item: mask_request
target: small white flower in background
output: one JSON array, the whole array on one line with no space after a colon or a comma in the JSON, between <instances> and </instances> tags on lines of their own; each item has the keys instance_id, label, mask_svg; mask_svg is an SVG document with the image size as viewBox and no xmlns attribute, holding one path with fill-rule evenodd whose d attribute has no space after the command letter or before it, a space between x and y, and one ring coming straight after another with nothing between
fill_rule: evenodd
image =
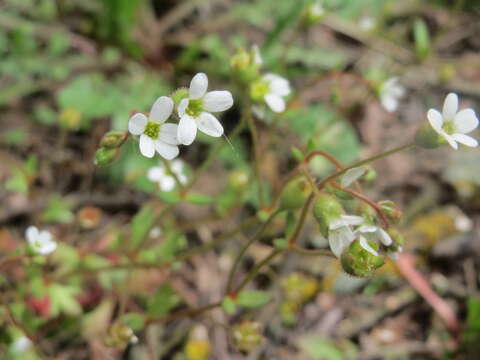
<instances>
[{"instance_id":1,"label":"small white flower in background","mask_svg":"<svg viewBox=\"0 0 480 360\"><path fill-rule=\"evenodd\" d=\"M156 226L149 231L149 237L153 239L160 237L163 233L162 229L160 227Z\"/></svg>"},{"instance_id":2,"label":"small white flower in background","mask_svg":"<svg viewBox=\"0 0 480 360\"><path fill-rule=\"evenodd\" d=\"M167 96L163 96L158 98L152 106L149 116L139 113L134 114L130 119L128 124L128 128L131 134L136 135L140 135L140 141L139 145L141 154L149 158L153 157L156 151L163 157L168 160L175 158L179 152L178 146L179 142L177 138L177 132L178 124L165 123L172 113L174 105L173 100Z\"/></svg>"},{"instance_id":3,"label":"small white flower in background","mask_svg":"<svg viewBox=\"0 0 480 360\"><path fill-rule=\"evenodd\" d=\"M343 215L337 219L333 221L329 224L328 239L329 245L332 252L339 258L345 248L349 246L351 242L355 239L355 234L350 227L362 224L365 220L363 218L358 216Z\"/></svg>"},{"instance_id":4,"label":"small white flower in background","mask_svg":"<svg viewBox=\"0 0 480 360\"><path fill-rule=\"evenodd\" d=\"M371 240L379 240L383 245L388 246L392 245L393 241L388 233L382 228L377 226L369 225L362 225L357 229L355 230L355 234L361 233L362 234L366 237Z\"/></svg>"},{"instance_id":5,"label":"small white flower in background","mask_svg":"<svg viewBox=\"0 0 480 360\"><path fill-rule=\"evenodd\" d=\"M45 230L40 232L37 227L33 226L29 226L26 230L25 236L32 250L38 254L43 255L47 255L55 251L57 247L57 243L54 241L51 233Z\"/></svg>"},{"instance_id":6,"label":"small white flower in background","mask_svg":"<svg viewBox=\"0 0 480 360\"><path fill-rule=\"evenodd\" d=\"M265 101L272 111L279 113L284 111L286 107L285 100L282 98L288 96L291 92L290 85L288 80L276 74L269 73L265 75L259 80L252 84L251 93L252 98L257 101Z\"/></svg>"},{"instance_id":7,"label":"small white flower in background","mask_svg":"<svg viewBox=\"0 0 480 360\"><path fill-rule=\"evenodd\" d=\"M325 14L325 10L322 5L322 3L321 1L317 1L309 8L310 14L316 17L320 17L324 15Z\"/></svg>"},{"instance_id":8,"label":"small white flower in background","mask_svg":"<svg viewBox=\"0 0 480 360\"><path fill-rule=\"evenodd\" d=\"M446 140L453 149L458 149L458 143L471 147L479 146L477 140L466 134L474 130L478 127L479 121L472 109L464 109L458 112L458 96L454 93L449 93L446 98L443 105L443 111L441 113L435 109L430 109L427 114L428 119L432 128Z\"/></svg>"},{"instance_id":9,"label":"small white flower in background","mask_svg":"<svg viewBox=\"0 0 480 360\"><path fill-rule=\"evenodd\" d=\"M11 348L13 352L17 354L25 352L30 348L32 344L30 340L25 336L20 336L11 344Z\"/></svg>"},{"instance_id":10,"label":"small white flower in background","mask_svg":"<svg viewBox=\"0 0 480 360\"><path fill-rule=\"evenodd\" d=\"M375 23L374 19L370 16L363 16L359 21L359 26L363 31L367 31L367 32L371 30L375 27Z\"/></svg>"},{"instance_id":11,"label":"small white flower in background","mask_svg":"<svg viewBox=\"0 0 480 360\"><path fill-rule=\"evenodd\" d=\"M354 167L356 168L349 169L343 176L341 180L341 186L344 187L348 187L354 182L364 175L367 170L365 167Z\"/></svg>"},{"instance_id":12,"label":"small white flower in background","mask_svg":"<svg viewBox=\"0 0 480 360\"><path fill-rule=\"evenodd\" d=\"M233 104L233 97L229 91L213 91L207 92L208 84L208 78L206 74L202 73L198 73L192 79L190 85L188 98L182 99L178 106L178 112L180 120L178 127L178 138L181 144L190 145L196 137L197 129L210 136L219 137L223 135L224 130L218 119L210 112L218 112L228 110Z\"/></svg>"},{"instance_id":13,"label":"small white flower in background","mask_svg":"<svg viewBox=\"0 0 480 360\"><path fill-rule=\"evenodd\" d=\"M161 165L148 169L147 177L150 181L158 183L159 186L162 191L170 191L174 189L176 184L174 176L171 175L166 167L162 163ZM179 160L173 160L170 165L171 171L176 175L178 179L181 184L186 184L188 180L184 172L184 165L183 161Z\"/></svg>"},{"instance_id":14,"label":"small white flower in background","mask_svg":"<svg viewBox=\"0 0 480 360\"><path fill-rule=\"evenodd\" d=\"M389 79L382 84L380 88L380 101L382 105L387 112L394 112L398 107L400 98L405 94L405 89L399 82L399 77L394 77Z\"/></svg>"}]
</instances>

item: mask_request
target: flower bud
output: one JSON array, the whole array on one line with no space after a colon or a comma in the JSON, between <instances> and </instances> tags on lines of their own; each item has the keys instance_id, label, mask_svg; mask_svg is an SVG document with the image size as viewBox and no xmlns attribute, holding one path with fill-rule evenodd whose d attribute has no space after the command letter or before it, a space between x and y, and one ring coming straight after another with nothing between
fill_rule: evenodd
<instances>
[{"instance_id":1,"label":"flower bud","mask_svg":"<svg viewBox=\"0 0 480 360\"><path fill-rule=\"evenodd\" d=\"M320 231L324 236L328 236L329 225L332 221L337 219L342 216L344 212L343 208L339 201L333 196L326 194L319 194L316 199L313 208L313 212L316 219L320 226Z\"/></svg>"},{"instance_id":2,"label":"flower bud","mask_svg":"<svg viewBox=\"0 0 480 360\"><path fill-rule=\"evenodd\" d=\"M420 147L428 149L431 149L446 145L447 141L434 130L428 122L424 122L417 131L415 135L415 144Z\"/></svg>"},{"instance_id":3,"label":"flower bud","mask_svg":"<svg viewBox=\"0 0 480 360\"><path fill-rule=\"evenodd\" d=\"M388 217L388 219L395 223L399 222L402 216L402 212L394 202L389 200L383 200L385 201L380 201L378 204L383 213Z\"/></svg>"},{"instance_id":4,"label":"flower bud","mask_svg":"<svg viewBox=\"0 0 480 360\"><path fill-rule=\"evenodd\" d=\"M249 177L247 172L243 170L235 170L229 175L228 182L232 189L239 191L246 189L247 185L248 185Z\"/></svg>"},{"instance_id":5,"label":"flower bud","mask_svg":"<svg viewBox=\"0 0 480 360\"><path fill-rule=\"evenodd\" d=\"M102 138L100 142L100 147L111 148L116 148L122 145L126 139L128 135L128 132L116 131L108 131Z\"/></svg>"},{"instance_id":6,"label":"flower bud","mask_svg":"<svg viewBox=\"0 0 480 360\"><path fill-rule=\"evenodd\" d=\"M264 340L262 325L257 322L248 321L244 321L240 324L236 325L233 329L233 336L235 343L235 345L240 351L249 352L262 343Z\"/></svg>"},{"instance_id":7,"label":"flower bud","mask_svg":"<svg viewBox=\"0 0 480 360\"><path fill-rule=\"evenodd\" d=\"M188 98L188 89L184 88L180 88L171 94L172 101L173 100L175 105L178 106L181 100L185 98Z\"/></svg>"},{"instance_id":8,"label":"flower bud","mask_svg":"<svg viewBox=\"0 0 480 360\"><path fill-rule=\"evenodd\" d=\"M285 296L288 300L296 302L300 304L304 303L316 294L319 288L319 284L317 280L313 277L307 276L300 273L292 273L286 277L281 280L281 286Z\"/></svg>"},{"instance_id":9,"label":"flower bud","mask_svg":"<svg viewBox=\"0 0 480 360\"><path fill-rule=\"evenodd\" d=\"M132 329L123 324L117 323L111 326L108 330L107 336L105 340L106 345L118 349L123 349L127 347L131 343L135 343L139 340L135 335Z\"/></svg>"},{"instance_id":10,"label":"flower bud","mask_svg":"<svg viewBox=\"0 0 480 360\"><path fill-rule=\"evenodd\" d=\"M118 156L120 152L118 148L109 148L101 147L97 151L96 150L94 163L98 166L104 166L109 165L115 161Z\"/></svg>"},{"instance_id":11,"label":"flower bud","mask_svg":"<svg viewBox=\"0 0 480 360\"><path fill-rule=\"evenodd\" d=\"M252 56L245 49L241 48L237 50L237 52L232 57L230 60L230 65L234 71L243 71L245 70L251 65L252 61Z\"/></svg>"},{"instance_id":12,"label":"flower bud","mask_svg":"<svg viewBox=\"0 0 480 360\"><path fill-rule=\"evenodd\" d=\"M102 212L99 208L91 206L85 206L78 211L77 216L77 220L80 226L84 229L92 229L98 226L101 220L102 216Z\"/></svg>"},{"instance_id":13,"label":"flower bud","mask_svg":"<svg viewBox=\"0 0 480 360\"><path fill-rule=\"evenodd\" d=\"M305 12L304 17L304 22L308 25L313 25L317 23L323 18L325 14L325 10L322 6L320 1L316 1L315 3L308 6Z\"/></svg>"},{"instance_id":14,"label":"flower bud","mask_svg":"<svg viewBox=\"0 0 480 360\"><path fill-rule=\"evenodd\" d=\"M80 126L82 118L82 116L80 112L76 109L72 108L65 108L60 112L59 116L59 120L60 126L66 129L71 130L77 130Z\"/></svg>"},{"instance_id":15,"label":"flower bud","mask_svg":"<svg viewBox=\"0 0 480 360\"><path fill-rule=\"evenodd\" d=\"M376 242L363 240L363 241L367 243L362 245L362 239L355 239L343 252L340 259L343 270L349 275L357 277L368 277L372 275L375 270L384 264L384 259L377 253L379 246Z\"/></svg>"},{"instance_id":16,"label":"flower bud","mask_svg":"<svg viewBox=\"0 0 480 360\"><path fill-rule=\"evenodd\" d=\"M291 181L283 188L282 193L280 197L280 206L279 204L281 210L293 210L301 208L304 204L311 193L312 189L310 184L305 177L297 177Z\"/></svg>"}]
</instances>

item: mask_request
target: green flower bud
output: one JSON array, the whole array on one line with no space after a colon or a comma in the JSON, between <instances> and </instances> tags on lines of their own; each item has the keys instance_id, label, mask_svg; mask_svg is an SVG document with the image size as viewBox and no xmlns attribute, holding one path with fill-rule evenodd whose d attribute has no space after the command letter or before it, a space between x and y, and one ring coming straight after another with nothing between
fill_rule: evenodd
<instances>
[{"instance_id":1,"label":"green flower bud","mask_svg":"<svg viewBox=\"0 0 480 360\"><path fill-rule=\"evenodd\" d=\"M77 109L71 108L65 108L60 112L59 116L59 120L60 126L66 129L71 130L77 130L80 126L82 118L82 114Z\"/></svg>"},{"instance_id":2,"label":"green flower bud","mask_svg":"<svg viewBox=\"0 0 480 360\"><path fill-rule=\"evenodd\" d=\"M251 65L252 61L252 56L245 49L241 48L240 48L230 60L230 65L234 71L241 71L245 70Z\"/></svg>"},{"instance_id":3,"label":"green flower bud","mask_svg":"<svg viewBox=\"0 0 480 360\"><path fill-rule=\"evenodd\" d=\"M344 214L343 208L339 201L333 196L326 194L319 194L316 199L313 206L313 210L314 216L319 224L321 233L326 237L328 236L329 225L333 220L337 219Z\"/></svg>"},{"instance_id":4,"label":"green flower bud","mask_svg":"<svg viewBox=\"0 0 480 360\"><path fill-rule=\"evenodd\" d=\"M172 101L173 100L175 105L178 106L181 100L188 97L189 92L187 88L180 88L171 94Z\"/></svg>"},{"instance_id":5,"label":"green flower bud","mask_svg":"<svg viewBox=\"0 0 480 360\"><path fill-rule=\"evenodd\" d=\"M131 343L135 343L139 340L135 335L132 329L123 324L117 323L111 326L108 330L107 336L105 340L105 344L110 347L117 349L123 349L127 347Z\"/></svg>"},{"instance_id":6,"label":"green flower bud","mask_svg":"<svg viewBox=\"0 0 480 360\"><path fill-rule=\"evenodd\" d=\"M399 222L402 216L402 212L394 202L389 200L383 200L385 201L380 201L378 204L380 207L382 211L387 217L390 220L395 223Z\"/></svg>"},{"instance_id":7,"label":"green flower bud","mask_svg":"<svg viewBox=\"0 0 480 360\"><path fill-rule=\"evenodd\" d=\"M233 336L235 343L235 345L240 351L249 352L251 351L261 344L264 340L262 325L257 322L248 321L244 321L240 324L234 326L233 331Z\"/></svg>"},{"instance_id":8,"label":"green flower bud","mask_svg":"<svg viewBox=\"0 0 480 360\"><path fill-rule=\"evenodd\" d=\"M357 239L352 242L343 252L340 259L343 270L349 275L357 277L368 277L372 275L375 270L384 264L384 260L380 255L376 254L362 246L361 241ZM367 243L374 252L378 252L379 246L375 241L368 241Z\"/></svg>"},{"instance_id":9,"label":"green flower bud","mask_svg":"<svg viewBox=\"0 0 480 360\"><path fill-rule=\"evenodd\" d=\"M301 208L304 204L311 193L312 189L310 184L306 178L302 176L303 177L298 177L289 182L283 189L282 193L280 197L280 209L285 210L293 210Z\"/></svg>"},{"instance_id":10,"label":"green flower bud","mask_svg":"<svg viewBox=\"0 0 480 360\"><path fill-rule=\"evenodd\" d=\"M108 131L102 138L100 142L100 147L111 148L116 148L122 145L129 134L127 132L115 131Z\"/></svg>"},{"instance_id":11,"label":"green flower bud","mask_svg":"<svg viewBox=\"0 0 480 360\"><path fill-rule=\"evenodd\" d=\"M239 191L240 191L244 190L247 186L248 185L249 177L247 172L243 170L236 170L229 174L228 183L232 189Z\"/></svg>"},{"instance_id":12,"label":"green flower bud","mask_svg":"<svg viewBox=\"0 0 480 360\"><path fill-rule=\"evenodd\" d=\"M304 15L304 22L307 26L316 24L317 23L325 16L325 11L323 7L322 6L320 0L309 6L307 8Z\"/></svg>"},{"instance_id":13,"label":"green flower bud","mask_svg":"<svg viewBox=\"0 0 480 360\"><path fill-rule=\"evenodd\" d=\"M446 145L447 141L434 130L428 122L424 122L419 128L416 133L415 138L415 144L420 147L428 149L431 149Z\"/></svg>"},{"instance_id":14,"label":"green flower bud","mask_svg":"<svg viewBox=\"0 0 480 360\"><path fill-rule=\"evenodd\" d=\"M101 147L97 151L96 150L94 163L98 166L104 166L109 165L115 161L118 156L120 152L118 148L109 148Z\"/></svg>"}]
</instances>

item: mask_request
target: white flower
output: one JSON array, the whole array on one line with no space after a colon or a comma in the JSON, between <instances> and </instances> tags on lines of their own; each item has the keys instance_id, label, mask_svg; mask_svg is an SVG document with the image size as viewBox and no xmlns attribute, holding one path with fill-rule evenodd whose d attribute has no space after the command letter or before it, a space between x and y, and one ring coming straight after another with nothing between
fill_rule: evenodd
<instances>
[{"instance_id":1,"label":"white flower","mask_svg":"<svg viewBox=\"0 0 480 360\"><path fill-rule=\"evenodd\" d=\"M453 149L459 148L457 143L461 143L467 146L474 147L478 146L477 140L465 134L469 133L478 127L479 122L473 110L471 109L465 109L458 112L458 96L454 93L449 93L446 98L443 105L443 113L431 108L426 115L433 129L445 139Z\"/></svg>"},{"instance_id":2,"label":"white flower","mask_svg":"<svg viewBox=\"0 0 480 360\"><path fill-rule=\"evenodd\" d=\"M280 76L275 74L270 73L263 76L263 80L267 86L267 90L263 97L265 101L272 111L277 112L282 112L285 110L286 106L285 102L283 98L287 96L291 93L290 85L288 80Z\"/></svg>"},{"instance_id":3,"label":"white flower","mask_svg":"<svg viewBox=\"0 0 480 360\"><path fill-rule=\"evenodd\" d=\"M382 105L387 112L394 112L398 107L399 102L400 98L404 95L405 91L404 87L399 84L399 77L394 77L389 79L383 83L380 89L380 101Z\"/></svg>"},{"instance_id":4,"label":"white flower","mask_svg":"<svg viewBox=\"0 0 480 360\"><path fill-rule=\"evenodd\" d=\"M131 134L136 135L140 135L140 144L139 142L140 152L146 157L151 158L155 155L155 150L163 157L168 160L175 158L179 154L177 132L178 125L170 123L165 123L172 113L174 104L172 99L164 96L158 98L152 106L149 116L139 113L134 114L130 119L128 124L128 128Z\"/></svg>"},{"instance_id":5,"label":"white flower","mask_svg":"<svg viewBox=\"0 0 480 360\"><path fill-rule=\"evenodd\" d=\"M363 223L364 219L358 216L342 215L337 219L333 221L329 224L328 239L330 248L333 253L339 258L344 250L344 249L348 247L355 238L355 233L352 231L351 226L359 225Z\"/></svg>"},{"instance_id":6,"label":"white flower","mask_svg":"<svg viewBox=\"0 0 480 360\"><path fill-rule=\"evenodd\" d=\"M322 3L321 1L317 1L316 3L310 6L309 10L311 15L315 17L320 17L324 15L325 14L325 10L322 5Z\"/></svg>"},{"instance_id":7,"label":"white flower","mask_svg":"<svg viewBox=\"0 0 480 360\"><path fill-rule=\"evenodd\" d=\"M363 16L359 21L359 26L362 30L367 32L373 29L375 25L375 23L374 19L370 16Z\"/></svg>"},{"instance_id":8,"label":"white flower","mask_svg":"<svg viewBox=\"0 0 480 360\"><path fill-rule=\"evenodd\" d=\"M342 178L341 182L341 186L344 187L348 187L354 182L366 173L366 168L364 167L356 167L351 169L350 169L346 172Z\"/></svg>"},{"instance_id":9,"label":"white flower","mask_svg":"<svg viewBox=\"0 0 480 360\"><path fill-rule=\"evenodd\" d=\"M25 352L30 348L32 344L30 340L25 336L20 336L11 344L11 348L13 352L17 354Z\"/></svg>"},{"instance_id":10,"label":"white flower","mask_svg":"<svg viewBox=\"0 0 480 360\"><path fill-rule=\"evenodd\" d=\"M361 225L355 232L356 234L361 233L366 237L373 240L376 239L386 246L388 246L392 245L393 241L390 236L385 230L380 227L375 226L371 225Z\"/></svg>"},{"instance_id":11,"label":"white flower","mask_svg":"<svg viewBox=\"0 0 480 360\"><path fill-rule=\"evenodd\" d=\"M170 191L174 189L176 184L174 176L169 173L167 168L163 164L149 169L147 176L148 179L153 182L157 182L159 186L162 191ZM186 184L187 178L184 173L184 165L183 161L179 160L173 160L170 166L171 170L177 177L180 183Z\"/></svg>"},{"instance_id":12,"label":"white flower","mask_svg":"<svg viewBox=\"0 0 480 360\"><path fill-rule=\"evenodd\" d=\"M199 73L192 78L190 85L188 98L182 99L178 106L178 113L180 117L180 121L178 127L178 138L181 144L190 145L196 137L197 129L208 135L215 137L219 137L223 135L224 130L222 126L215 116L210 113L228 110L233 104L233 97L229 91L213 91L207 92L208 84L207 74Z\"/></svg>"},{"instance_id":13,"label":"white flower","mask_svg":"<svg viewBox=\"0 0 480 360\"><path fill-rule=\"evenodd\" d=\"M45 230L40 232L37 227L33 226L29 226L26 230L25 236L31 248L37 253L42 255L46 255L51 253L56 250L57 244L52 238L51 233Z\"/></svg>"}]
</instances>

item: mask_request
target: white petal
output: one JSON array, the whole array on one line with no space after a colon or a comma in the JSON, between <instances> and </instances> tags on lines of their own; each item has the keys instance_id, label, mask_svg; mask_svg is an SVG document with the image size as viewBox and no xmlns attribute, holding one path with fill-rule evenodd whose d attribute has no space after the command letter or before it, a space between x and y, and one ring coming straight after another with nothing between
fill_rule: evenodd
<instances>
[{"instance_id":1,"label":"white petal","mask_svg":"<svg viewBox=\"0 0 480 360\"><path fill-rule=\"evenodd\" d=\"M458 149L458 145L453 137L447 134L445 131L441 130L440 134L446 139L450 146L456 150Z\"/></svg>"},{"instance_id":2,"label":"white petal","mask_svg":"<svg viewBox=\"0 0 480 360\"><path fill-rule=\"evenodd\" d=\"M443 124L443 118L442 114L438 111L434 109L430 109L427 113L427 117L430 124L435 131L440 132L442 128Z\"/></svg>"},{"instance_id":3,"label":"white petal","mask_svg":"<svg viewBox=\"0 0 480 360\"><path fill-rule=\"evenodd\" d=\"M273 93L280 96L288 96L291 92L290 85L288 80L278 75L270 73L271 74L267 74L262 78L269 83L269 87L272 93Z\"/></svg>"},{"instance_id":4,"label":"white petal","mask_svg":"<svg viewBox=\"0 0 480 360\"><path fill-rule=\"evenodd\" d=\"M156 151L164 158L168 160L172 160L174 158L179 154L179 150L178 146L174 145L167 144L160 140L158 140L154 142Z\"/></svg>"},{"instance_id":5,"label":"white petal","mask_svg":"<svg viewBox=\"0 0 480 360\"><path fill-rule=\"evenodd\" d=\"M187 108L189 104L189 99L185 98L181 100L178 106L178 113L179 117L182 117L184 115Z\"/></svg>"},{"instance_id":6,"label":"white petal","mask_svg":"<svg viewBox=\"0 0 480 360\"><path fill-rule=\"evenodd\" d=\"M39 233L38 240L39 241L42 243L48 243L52 241L52 236L50 232L44 230Z\"/></svg>"},{"instance_id":7,"label":"white petal","mask_svg":"<svg viewBox=\"0 0 480 360\"><path fill-rule=\"evenodd\" d=\"M189 97L192 99L198 99L204 96L207 90L208 86L208 79L206 74L202 73L198 73L192 78L189 89Z\"/></svg>"},{"instance_id":8,"label":"white petal","mask_svg":"<svg viewBox=\"0 0 480 360\"><path fill-rule=\"evenodd\" d=\"M181 142L179 142L177 137L178 129L178 125L176 124L171 123L167 123L161 125L160 131L158 139L168 144L173 145L177 145Z\"/></svg>"},{"instance_id":9,"label":"white petal","mask_svg":"<svg viewBox=\"0 0 480 360\"><path fill-rule=\"evenodd\" d=\"M364 218L359 216L346 215L342 215L341 218L344 223L348 225L353 225L353 226L362 224L364 222Z\"/></svg>"},{"instance_id":10,"label":"white petal","mask_svg":"<svg viewBox=\"0 0 480 360\"><path fill-rule=\"evenodd\" d=\"M286 106L284 100L279 96L272 93L265 95L265 100L268 105L271 109L273 111L279 113L284 111Z\"/></svg>"},{"instance_id":11,"label":"white petal","mask_svg":"<svg viewBox=\"0 0 480 360\"><path fill-rule=\"evenodd\" d=\"M37 239L39 235L39 231L37 227L33 226L29 226L26 230L25 235L26 238L29 242L37 240Z\"/></svg>"},{"instance_id":12,"label":"white petal","mask_svg":"<svg viewBox=\"0 0 480 360\"><path fill-rule=\"evenodd\" d=\"M364 167L356 167L347 171L342 178L341 183L342 187L347 187L351 185L352 183L358 179L366 172L366 168Z\"/></svg>"},{"instance_id":13,"label":"white petal","mask_svg":"<svg viewBox=\"0 0 480 360\"><path fill-rule=\"evenodd\" d=\"M128 128L130 133L134 135L138 135L142 134L148 121L147 117L144 114L140 113L135 113L130 119L128 123Z\"/></svg>"},{"instance_id":14,"label":"white petal","mask_svg":"<svg viewBox=\"0 0 480 360\"><path fill-rule=\"evenodd\" d=\"M263 60L261 56L260 50L258 46L259 45L254 44L252 47L253 61L254 64L260 66L263 64Z\"/></svg>"},{"instance_id":15,"label":"white petal","mask_svg":"<svg viewBox=\"0 0 480 360\"><path fill-rule=\"evenodd\" d=\"M449 93L446 98L444 102L443 109L443 118L445 121L449 120L453 120L458 110L458 96L454 93Z\"/></svg>"},{"instance_id":16,"label":"white petal","mask_svg":"<svg viewBox=\"0 0 480 360\"><path fill-rule=\"evenodd\" d=\"M391 96L391 94L381 94L380 99L381 103L383 107L386 111L391 113L397 110L399 102L398 101L395 97Z\"/></svg>"},{"instance_id":17,"label":"white petal","mask_svg":"<svg viewBox=\"0 0 480 360\"><path fill-rule=\"evenodd\" d=\"M169 118L172 113L174 105L173 101L170 97L164 96L160 96L155 102L152 106L149 117L153 121L159 123L163 123Z\"/></svg>"},{"instance_id":18,"label":"white petal","mask_svg":"<svg viewBox=\"0 0 480 360\"><path fill-rule=\"evenodd\" d=\"M380 228L378 228L378 233L380 241L386 246L390 246L393 242L393 241L390 236L384 229Z\"/></svg>"},{"instance_id":19,"label":"white petal","mask_svg":"<svg viewBox=\"0 0 480 360\"><path fill-rule=\"evenodd\" d=\"M369 245L367 241L364 237L360 237L359 242L360 246L365 250L369 252L373 255L375 256L379 256L378 252Z\"/></svg>"},{"instance_id":20,"label":"white petal","mask_svg":"<svg viewBox=\"0 0 480 360\"><path fill-rule=\"evenodd\" d=\"M476 116L474 111L471 109L465 109L458 112L455 116L454 121L456 132L463 133L468 133L472 131L478 127L479 121Z\"/></svg>"},{"instance_id":21,"label":"white petal","mask_svg":"<svg viewBox=\"0 0 480 360\"><path fill-rule=\"evenodd\" d=\"M196 136L197 130L197 125L195 119L189 115L185 114L186 115L182 116L179 122L178 127L177 137L180 143L186 145L190 145L194 140Z\"/></svg>"},{"instance_id":22,"label":"white petal","mask_svg":"<svg viewBox=\"0 0 480 360\"><path fill-rule=\"evenodd\" d=\"M147 177L150 181L155 182L159 182L165 175L165 168L162 166L157 166L149 169L147 173Z\"/></svg>"},{"instance_id":23,"label":"white petal","mask_svg":"<svg viewBox=\"0 0 480 360\"><path fill-rule=\"evenodd\" d=\"M232 94L228 91L211 91L206 94L203 99L203 103L205 111L213 112L217 112L224 111L230 108L233 104L233 99Z\"/></svg>"},{"instance_id":24,"label":"white petal","mask_svg":"<svg viewBox=\"0 0 480 360\"><path fill-rule=\"evenodd\" d=\"M177 160L172 161L170 165L172 171L178 175L182 173L184 168L184 162L181 160L177 159Z\"/></svg>"},{"instance_id":25,"label":"white petal","mask_svg":"<svg viewBox=\"0 0 480 360\"><path fill-rule=\"evenodd\" d=\"M175 181L175 179L171 176L166 176L160 181L159 185L162 191L170 191L174 189L176 184Z\"/></svg>"},{"instance_id":26,"label":"white petal","mask_svg":"<svg viewBox=\"0 0 480 360\"><path fill-rule=\"evenodd\" d=\"M222 126L215 116L206 112L202 112L197 120L198 129L204 133L213 137L219 137L223 135L224 130Z\"/></svg>"},{"instance_id":27,"label":"white petal","mask_svg":"<svg viewBox=\"0 0 480 360\"><path fill-rule=\"evenodd\" d=\"M151 138L144 134L143 133L140 137L140 141L139 145L141 154L146 157L151 158L154 156L155 150L154 142Z\"/></svg>"},{"instance_id":28,"label":"white petal","mask_svg":"<svg viewBox=\"0 0 480 360\"><path fill-rule=\"evenodd\" d=\"M472 137L469 136L464 134L453 134L451 137L456 141L470 147L477 147L478 145L478 141Z\"/></svg>"},{"instance_id":29,"label":"white petal","mask_svg":"<svg viewBox=\"0 0 480 360\"><path fill-rule=\"evenodd\" d=\"M365 233L370 233L377 232L378 228L378 227L370 225L361 225L356 231L356 232Z\"/></svg>"},{"instance_id":30,"label":"white petal","mask_svg":"<svg viewBox=\"0 0 480 360\"><path fill-rule=\"evenodd\" d=\"M39 253L43 255L46 255L51 253L56 250L57 246L57 243L53 241L52 241L45 244L40 248L38 250Z\"/></svg>"},{"instance_id":31,"label":"white petal","mask_svg":"<svg viewBox=\"0 0 480 360\"><path fill-rule=\"evenodd\" d=\"M330 230L328 238L331 251L335 254L338 259L346 247L348 247L351 242L354 238L353 232L347 227L342 227L335 230Z\"/></svg>"}]
</instances>

